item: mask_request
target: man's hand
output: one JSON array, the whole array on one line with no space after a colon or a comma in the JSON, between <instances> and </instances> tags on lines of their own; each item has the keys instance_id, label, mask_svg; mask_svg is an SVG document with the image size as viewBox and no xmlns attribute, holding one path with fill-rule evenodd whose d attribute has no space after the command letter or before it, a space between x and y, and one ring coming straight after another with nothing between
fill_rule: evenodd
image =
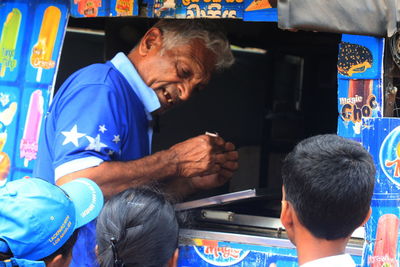
<instances>
[{"instance_id":1,"label":"man's hand","mask_svg":"<svg viewBox=\"0 0 400 267\"><path fill-rule=\"evenodd\" d=\"M190 182L193 189L198 190L205 190L215 188L221 186L227 182L231 179L234 173L238 168L238 152L234 151L235 147L232 143L226 143L225 147L228 151L229 148L231 151L223 153L225 157L225 162L220 166L220 170L214 174L203 176L198 176L190 178Z\"/></svg>"},{"instance_id":2,"label":"man's hand","mask_svg":"<svg viewBox=\"0 0 400 267\"><path fill-rule=\"evenodd\" d=\"M177 172L179 175L168 180L164 185L166 191L173 195L179 200L199 190L205 190L215 188L221 186L230 180L234 173L238 168L238 154L233 143L226 142L220 137L215 137L202 135L178 144L172 147L175 151L176 157L182 161L177 163L179 167ZM200 160L193 160L197 157Z\"/></svg>"},{"instance_id":3,"label":"man's hand","mask_svg":"<svg viewBox=\"0 0 400 267\"><path fill-rule=\"evenodd\" d=\"M201 135L177 144L168 149L174 153L174 162L176 166L176 176L189 178L197 176L208 176L206 175L221 173L224 177L225 169L234 171L237 167L231 165L237 161L238 155L233 144L225 141L220 137L213 137L206 135Z\"/></svg>"},{"instance_id":4,"label":"man's hand","mask_svg":"<svg viewBox=\"0 0 400 267\"><path fill-rule=\"evenodd\" d=\"M230 180L233 175L234 171L238 168L238 162L237 164L238 155L237 151L231 151L226 153L227 161L223 165L218 173L202 176L198 176L190 178L180 177L175 177L166 181L163 185L165 191L174 196L173 201L180 201L187 196L196 192L200 190L206 190L214 188L221 186Z\"/></svg>"}]
</instances>

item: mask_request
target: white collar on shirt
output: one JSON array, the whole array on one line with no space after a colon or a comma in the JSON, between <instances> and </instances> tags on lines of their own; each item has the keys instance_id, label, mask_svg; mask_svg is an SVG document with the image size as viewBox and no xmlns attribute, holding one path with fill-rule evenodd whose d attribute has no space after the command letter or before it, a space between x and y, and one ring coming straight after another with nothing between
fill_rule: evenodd
<instances>
[{"instance_id":1,"label":"white collar on shirt","mask_svg":"<svg viewBox=\"0 0 400 267\"><path fill-rule=\"evenodd\" d=\"M135 93L143 104L149 116L151 112L157 110L161 106L158 98L154 90L147 86L142 79L132 63L124 53L120 52L110 61L115 67L125 78L133 89Z\"/></svg>"},{"instance_id":2,"label":"white collar on shirt","mask_svg":"<svg viewBox=\"0 0 400 267\"><path fill-rule=\"evenodd\" d=\"M320 266L327 267L339 267L337 266L344 267L354 267L356 266L353 260L349 254L343 254L339 255L321 258L313 261L308 262L300 266L301 267L322 267Z\"/></svg>"}]
</instances>

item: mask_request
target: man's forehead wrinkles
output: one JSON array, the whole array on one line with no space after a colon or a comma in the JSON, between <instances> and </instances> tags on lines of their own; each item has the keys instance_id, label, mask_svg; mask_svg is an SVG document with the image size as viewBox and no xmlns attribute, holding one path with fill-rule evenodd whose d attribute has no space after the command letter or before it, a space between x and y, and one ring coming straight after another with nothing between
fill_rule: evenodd
<instances>
[{"instance_id":1,"label":"man's forehead wrinkles","mask_svg":"<svg viewBox=\"0 0 400 267\"><path fill-rule=\"evenodd\" d=\"M210 57L214 57L214 54L210 55L211 51L201 43L197 42L191 42L191 43L178 46L172 48L168 51L170 55L174 60L175 69L178 73L181 67L188 71L192 71L192 75L191 79L196 83L201 86L207 85L211 77L214 67L213 61Z\"/></svg>"}]
</instances>

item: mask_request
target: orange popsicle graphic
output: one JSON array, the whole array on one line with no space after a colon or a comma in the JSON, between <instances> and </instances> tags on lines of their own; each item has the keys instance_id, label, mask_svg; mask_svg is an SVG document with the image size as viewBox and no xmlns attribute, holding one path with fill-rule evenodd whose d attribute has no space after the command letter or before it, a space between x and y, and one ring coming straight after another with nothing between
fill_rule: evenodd
<instances>
[{"instance_id":1,"label":"orange popsicle graphic","mask_svg":"<svg viewBox=\"0 0 400 267\"><path fill-rule=\"evenodd\" d=\"M386 214L379 217L378 224L376 234L376 238L374 247L374 251L372 263L371 267L383 267L381 266L393 267L397 266L396 260L397 246L398 240L399 220L397 216L393 214Z\"/></svg>"},{"instance_id":2,"label":"orange popsicle graphic","mask_svg":"<svg viewBox=\"0 0 400 267\"><path fill-rule=\"evenodd\" d=\"M61 13L60 9L54 6L50 6L46 8L43 17L41 27L37 42L34 46L32 50L31 61L32 66L38 69L36 80L38 83L41 79L42 71L43 69L50 69L55 67L55 63L52 59L53 52L57 35L58 30L61 17Z\"/></svg>"}]
</instances>

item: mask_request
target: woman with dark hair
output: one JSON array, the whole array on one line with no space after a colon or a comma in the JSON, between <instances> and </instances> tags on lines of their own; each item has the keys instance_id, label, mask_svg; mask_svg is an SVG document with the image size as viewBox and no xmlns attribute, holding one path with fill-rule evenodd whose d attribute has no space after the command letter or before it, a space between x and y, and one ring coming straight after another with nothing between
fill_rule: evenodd
<instances>
[{"instance_id":1,"label":"woman with dark hair","mask_svg":"<svg viewBox=\"0 0 400 267\"><path fill-rule=\"evenodd\" d=\"M164 197L161 193L148 187L128 189L114 196L107 202L98 218L96 230L98 260L101 267L159 267L164 266L173 267L177 265L178 249L178 231L179 229L176 214L172 206Z\"/></svg>"}]
</instances>

